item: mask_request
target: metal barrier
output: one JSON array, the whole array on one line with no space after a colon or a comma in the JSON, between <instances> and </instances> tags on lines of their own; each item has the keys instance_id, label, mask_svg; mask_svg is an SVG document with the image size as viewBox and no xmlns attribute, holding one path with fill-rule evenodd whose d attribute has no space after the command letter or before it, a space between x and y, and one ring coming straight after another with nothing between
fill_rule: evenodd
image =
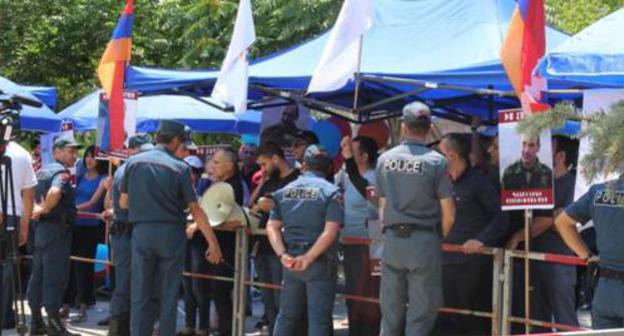
<instances>
[{"instance_id":1,"label":"metal barrier","mask_svg":"<svg viewBox=\"0 0 624 336\"><path fill-rule=\"evenodd\" d=\"M512 316L511 311L513 280L513 258L526 258L536 261L577 266L586 266L587 262L583 259L571 256L545 253L530 252L527 254L523 251L483 247L478 254L492 256L493 260L492 305L492 312L477 311L453 307L441 307L438 312L456 314L492 319L492 336L509 335L512 322L567 331L582 331L583 329L576 327ZM282 286L270 283L264 283L248 280L249 242L249 235L267 235L265 230L240 227L235 229L224 229L228 231L236 231L234 278L213 275L184 272L184 276L209 280L233 282L233 335L244 335L244 331L246 315L246 286L253 286L281 290ZM336 297L348 300L366 302L379 304L379 299L375 297L367 297L337 293ZM74 261L92 263L102 263L108 266L115 266L111 261L71 256L70 259ZM442 251L453 253L463 253L461 245L442 244ZM359 238L353 238L353 242L360 244L371 244L371 240ZM620 330L614 332L609 331L602 331L595 335L614 335L618 333L622 334L624 331ZM99 218L99 214L80 213L80 217ZM573 333L569 335L586 335L586 333ZM32 256L22 256L29 260ZM561 335L552 333L547 335Z\"/></svg>"},{"instance_id":2,"label":"metal barrier","mask_svg":"<svg viewBox=\"0 0 624 336\"><path fill-rule=\"evenodd\" d=\"M566 331L581 331L585 329L574 326L569 326L556 323L535 320L512 316L511 314L513 279L513 259L518 258L551 263L564 264L574 266L586 266L587 262L583 259L571 256L534 252L529 252L527 255L524 251L514 250L505 250L504 261L503 302L502 323L501 330L506 335L510 334L512 322L541 327L550 328Z\"/></svg>"}]
</instances>

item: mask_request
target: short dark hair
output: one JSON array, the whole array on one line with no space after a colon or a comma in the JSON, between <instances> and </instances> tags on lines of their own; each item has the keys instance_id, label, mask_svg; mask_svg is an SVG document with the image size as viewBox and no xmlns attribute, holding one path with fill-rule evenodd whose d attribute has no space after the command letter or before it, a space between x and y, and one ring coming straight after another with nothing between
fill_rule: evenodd
<instances>
[{"instance_id":1,"label":"short dark hair","mask_svg":"<svg viewBox=\"0 0 624 336\"><path fill-rule=\"evenodd\" d=\"M368 162L372 167L376 164L378 153L378 147L376 142L372 138L365 136L358 136L353 139L353 142L359 142L360 150L364 153L368 155Z\"/></svg>"},{"instance_id":2,"label":"short dark hair","mask_svg":"<svg viewBox=\"0 0 624 336\"><path fill-rule=\"evenodd\" d=\"M258 156L268 157L277 156L282 159L285 159L285 154L282 148L277 143L270 141L265 143L260 146L258 152Z\"/></svg>"},{"instance_id":3,"label":"short dark hair","mask_svg":"<svg viewBox=\"0 0 624 336\"><path fill-rule=\"evenodd\" d=\"M578 140L567 137L565 136L557 135L552 137L556 142L555 154L562 152L566 153L565 165L568 167L575 164L577 160L579 144Z\"/></svg>"},{"instance_id":4,"label":"short dark hair","mask_svg":"<svg viewBox=\"0 0 624 336\"><path fill-rule=\"evenodd\" d=\"M445 140L453 151L464 161L469 162L470 144L468 140L466 135L459 133L449 133L443 136L443 140Z\"/></svg>"},{"instance_id":5,"label":"short dark hair","mask_svg":"<svg viewBox=\"0 0 624 336\"><path fill-rule=\"evenodd\" d=\"M156 143L159 144L168 144L172 142L175 137L179 137L183 142L183 136L177 133L168 131L161 131L156 134Z\"/></svg>"}]
</instances>

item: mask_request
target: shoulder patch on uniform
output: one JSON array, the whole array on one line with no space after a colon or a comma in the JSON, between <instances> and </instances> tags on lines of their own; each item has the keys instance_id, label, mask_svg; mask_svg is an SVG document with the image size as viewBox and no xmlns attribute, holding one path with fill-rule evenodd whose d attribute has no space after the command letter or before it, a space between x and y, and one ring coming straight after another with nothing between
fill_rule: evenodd
<instances>
[{"instance_id":1,"label":"shoulder patch on uniform","mask_svg":"<svg viewBox=\"0 0 624 336\"><path fill-rule=\"evenodd\" d=\"M383 162L382 167L382 172L397 172L401 173L422 175L424 171L424 161L417 159L388 159Z\"/></svg>"},{"instance_id":2,"label":"shoulder patch on uniform","mask_svg":"<svg viewBox=\"0 0 624 336\"><path fill-rule=\"evenodd\" d=\"M311 187L294 187L285 189L283 195L284 195L284 199L289 200L317 200L320 194L320 189Z\"/></svg>"}]
</instances>

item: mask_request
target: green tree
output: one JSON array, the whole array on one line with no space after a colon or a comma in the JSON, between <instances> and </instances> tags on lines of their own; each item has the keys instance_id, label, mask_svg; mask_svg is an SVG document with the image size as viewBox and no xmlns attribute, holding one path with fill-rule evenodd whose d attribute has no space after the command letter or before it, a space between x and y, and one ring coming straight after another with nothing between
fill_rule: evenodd
<instances>
[{"instance_id":1,"label":"green tree","mask_svg":"<svg viewBox=\"0 0 624 336\"><path fill-rule=\"evenodd\" d=\"M548 21L556 27L568 33L574 34L606 15L624 6L624 0L546 0L547 11L548 15Z\"/></svg>"}]
</instances>

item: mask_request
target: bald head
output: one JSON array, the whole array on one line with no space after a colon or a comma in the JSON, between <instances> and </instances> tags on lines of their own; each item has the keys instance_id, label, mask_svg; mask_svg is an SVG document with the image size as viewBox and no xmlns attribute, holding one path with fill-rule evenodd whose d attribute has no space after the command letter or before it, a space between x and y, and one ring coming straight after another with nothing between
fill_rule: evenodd
<instances>
[{"instance_id":1,"label":"bald head","mask_svg":"<svg viewBox=\"0 0 624 336\"><path fill-rule=\"evenodd\" d=\"M214 178L219 181L224 181L238 174L238 153L231 149L220 149L213 156L211 161L213 173Z\"/></svg>"}]
</instances>

